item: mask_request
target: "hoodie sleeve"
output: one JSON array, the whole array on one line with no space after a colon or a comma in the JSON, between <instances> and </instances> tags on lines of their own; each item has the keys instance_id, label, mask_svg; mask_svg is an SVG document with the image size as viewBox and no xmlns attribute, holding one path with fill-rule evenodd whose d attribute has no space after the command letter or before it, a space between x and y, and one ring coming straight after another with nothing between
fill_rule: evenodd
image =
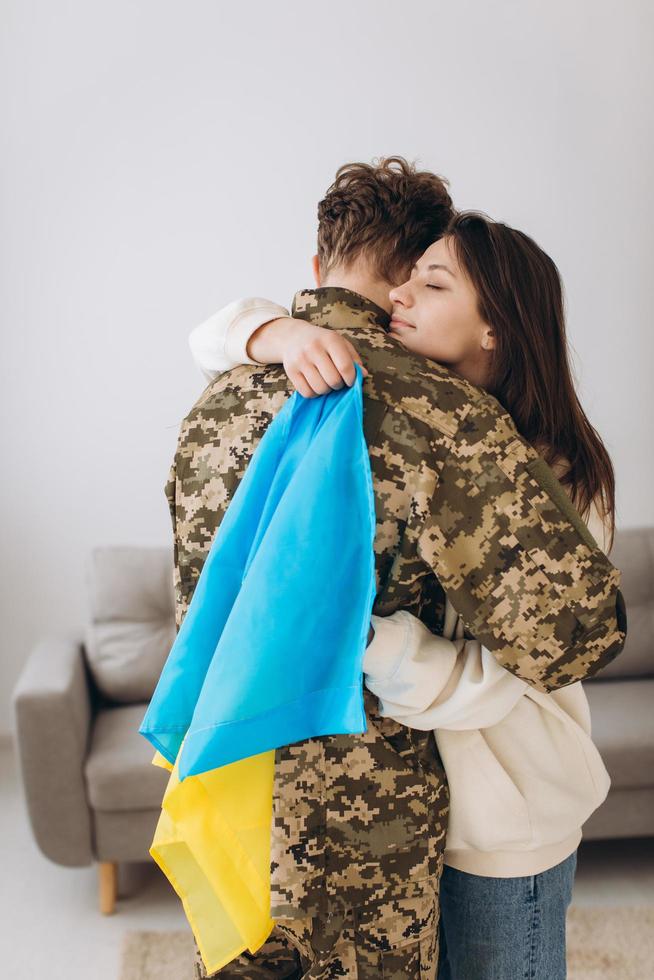
<instances>
[{"instance_id":1,"label":"hoodie sleeve","mask_svg":"<svg viewBox=\"0 0 654 980\"><path fill-rule=\"evenodd\" d=\"M207 381L211 381L221 374L241 364L257 364L247 355L247 343L254 332L262 325L273 319L289 315L289 310L269 300L255 297L236 300L221 309L191 331L189 338L189 345L195 362Z\"/></svg>"},{"instance_id":2,"label":"hoodie sleeve","mask_svg":"<svg viewBox=\"0 0 654 980\"><path fill-rule=\"evenodd\" d=\"M503 719L521 698L528 686L526 682L507 671L478 641L461 638L452 640L434 634L416 617L402 609L389 617L372 616L375 635L365 653L363 666L366 686L379 699L381 713L407 726L422 730L436 729L462 730L489 727Z\"/></svg>"}]
</instances>

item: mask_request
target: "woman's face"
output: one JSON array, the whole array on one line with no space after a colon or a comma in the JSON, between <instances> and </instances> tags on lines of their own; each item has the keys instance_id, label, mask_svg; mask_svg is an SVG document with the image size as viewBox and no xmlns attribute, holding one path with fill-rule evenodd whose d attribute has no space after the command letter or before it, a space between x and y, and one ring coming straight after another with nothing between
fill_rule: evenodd
<instances>
[{"instance_id":1,"label":"woman's face","mask_svg":"<svg viewBox=\"0 0 654 980\"><path fill-rule=\"evenodd\" d=\"M441 239L427 249L415 265L408 281L392 290L389 295L392 305L391 334L407 349L448 366L475 385L483 386L488 375L489 362L495 339L492 331L479 314L476 294L472 284L458 262L454 251L445 239Z\"/></svg>"}]
</instances>

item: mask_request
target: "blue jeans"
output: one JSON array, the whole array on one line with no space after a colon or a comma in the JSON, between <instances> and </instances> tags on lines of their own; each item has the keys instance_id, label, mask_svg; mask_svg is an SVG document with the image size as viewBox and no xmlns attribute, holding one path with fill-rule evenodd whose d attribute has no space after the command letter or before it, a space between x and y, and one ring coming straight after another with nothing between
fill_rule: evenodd
<instances>
[{"instance_id":1,"label":"blue jeans","mask_svg":"<svg viewBox=\"0 0 654 980\"><path fill-rule=\"evenodd\" d=\"M533 876L510 878L481 877L445 867L441 883L440 954L438 980L566 980L565 926L567 909L571 901L576 862L576 852L556 866Z\"/></svg>"}]
</instances>

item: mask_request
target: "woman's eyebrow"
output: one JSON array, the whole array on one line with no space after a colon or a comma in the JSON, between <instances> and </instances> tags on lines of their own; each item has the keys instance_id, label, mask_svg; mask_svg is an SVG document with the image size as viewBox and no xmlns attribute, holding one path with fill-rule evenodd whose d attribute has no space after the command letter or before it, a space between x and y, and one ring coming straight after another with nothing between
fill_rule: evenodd
<instances>
[{"instance_id":1,"label":"woman's eyebrow","mask_svg":"<svg viewBox=\"0 0 654 980\"><path fill-rule=\"evenodd\" d=\"M427 266L425 271L441 270L445 271L453 277L455 277L455 275L446 265L434 263ZM416 271L419 271L418 264L419 263L415 263L411 270L411 274Z\"/></svg>"}]
</instances>

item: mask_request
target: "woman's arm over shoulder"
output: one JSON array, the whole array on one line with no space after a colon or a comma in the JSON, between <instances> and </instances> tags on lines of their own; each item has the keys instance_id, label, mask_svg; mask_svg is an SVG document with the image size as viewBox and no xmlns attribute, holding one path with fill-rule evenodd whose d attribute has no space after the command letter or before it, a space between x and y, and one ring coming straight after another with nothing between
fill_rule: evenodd
<instances>
[{"instance_id":1,"label":"woman's arm over shoulder","mask_svg":"<svg viewBox=\"0 0 654 980\"><path fill-rule=\"evenodd\" d=\"M388 617L372 617L375 634L365 653L363 666L366 687L379 698L381 713L410 727L422 730L434 728L465 730L488 727L502 720L522 697L528 685L499 665L493 656L478 641L461 638L451 640L434 634L416 617L403 610Z\"/></svg>"},{"instance_id":2,"label":"woman's arm over shoulder","mask_svg":"<svg viewBox=\"0 0 654 980\"><path fill-rule=\"evenodd\" d=\"M368 374L359 354L347 337L334 330L321 327L301 319L292 319L286 309L271 301L258 298L249 298L230 303L192 331L189 342L194 359L208 382L239 364L281 364L293 386L302 396L309 398L353 385L356 379L356 363L360 366L364 376Z\"/></svg>"},{"instance_id":3,"label":"woman's arm over shoulder","mask_svg":"<svg viewBox=\"0 0 654 980\"><path fill-rule=\"evenodd\" d=\"M236 300L224 307L193 329L189 337L189 345L195 362L206 379L210 381L221 374L241 364L254 364L259 363L250 357L247 350L247 344L253 334L262 326L272 320L289 316L289 310L269 300L257 297Z\"/></svg>"}]
</instances>

